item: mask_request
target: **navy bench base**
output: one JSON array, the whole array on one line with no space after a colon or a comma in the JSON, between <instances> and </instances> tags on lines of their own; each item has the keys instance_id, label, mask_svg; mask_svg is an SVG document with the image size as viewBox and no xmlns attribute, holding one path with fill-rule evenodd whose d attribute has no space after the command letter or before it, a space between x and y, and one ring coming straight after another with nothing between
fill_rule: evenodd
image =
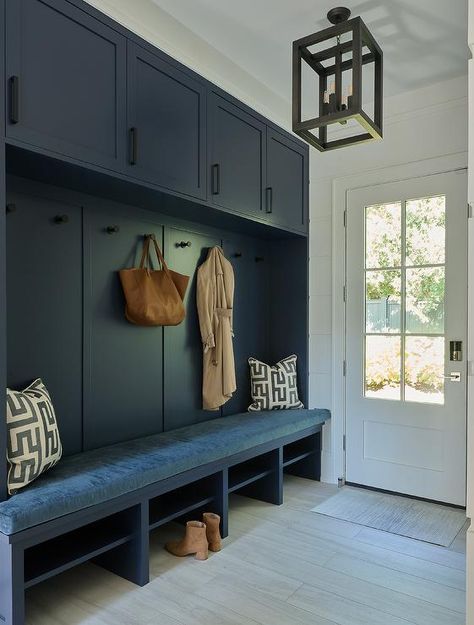
<instances>
[{"instance_id":1,"label":"navy bench base","mask_svg":"<svg viewBox=\"0 0 474 625\"><path fill-rule=\"evenodd\" d=\"M320 480L321 422L315 425L218 460L191 469L107 501L9 535L0 533L0 622L9 625L24 625L24 593L27 588L89 560L141 586L149 582L149 531L173 520L185 521L197 517L204 511L213 511L221 516L221 531L224 538L228 533L228 497L234 492L279 505L283 502L283 472L315 480Z\"/></svg>"}]
</instances>

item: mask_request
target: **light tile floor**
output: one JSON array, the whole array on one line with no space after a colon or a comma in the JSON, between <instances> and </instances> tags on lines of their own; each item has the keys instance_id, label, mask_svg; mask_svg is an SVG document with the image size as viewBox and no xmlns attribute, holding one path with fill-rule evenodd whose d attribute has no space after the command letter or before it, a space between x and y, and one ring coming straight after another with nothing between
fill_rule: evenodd
<instances>
[{"instance_id":1,"label":"light tile floor","mask_svg":"<svg viewBox=\"0 0 474 625\"><path fill-rule=\"evenodd\" d=\"M141 588L91 564L86 564L31 589L27 594L27 625L363 625L465 625L465 528L449 548L438 547L315 514L310 509L337 491L336 487L288 476L285 480L285 504L279 507L237 496L231 499L230 534L221 553L211 554L207 562L175 558L164 551L162 543L181 534L180 526L172 524L152 534L151 583Z\"/></svg>"}]
</instances>

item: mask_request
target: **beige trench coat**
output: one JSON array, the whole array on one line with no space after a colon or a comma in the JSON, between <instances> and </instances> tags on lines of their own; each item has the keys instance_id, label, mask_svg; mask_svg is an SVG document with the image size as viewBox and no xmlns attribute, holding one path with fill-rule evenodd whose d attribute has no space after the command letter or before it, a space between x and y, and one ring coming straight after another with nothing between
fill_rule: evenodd
<instances>
[{"instance_id":1,"label":"beige trench coat","mask_svg":"<svg viewBox=\"0 0 474 625\"><path fill-rule=\"evenodd\" d=\"M203 410L216 410L230 399L236 389L235 368L232 339L233 335L233 319L234 275L231 263L225 257L221 247L210 248L206 261L199 267L197 275L197 305L204 352L203 357Z\"/></svg>"}]
</instances>

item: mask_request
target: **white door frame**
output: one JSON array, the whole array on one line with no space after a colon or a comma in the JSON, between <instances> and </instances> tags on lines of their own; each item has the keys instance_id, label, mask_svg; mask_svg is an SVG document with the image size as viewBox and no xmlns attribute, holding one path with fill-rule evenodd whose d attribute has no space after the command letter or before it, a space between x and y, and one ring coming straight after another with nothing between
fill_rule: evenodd
<instances>
[{"instance_id":1,"label":"white door frame","mask_svg":"<svg viewBox=\"0 0 474 625\"><path fill-rule=\"evenodd\" d=\"M345 478L345 456L344 445L345 423L345 379L343 369L345 357L345 315L344 292L346 273L344 214L347 206L347 195L350 190L454 171L467 168L467 152L369 171L363 173L334 179L332 189L332 383L331 438L332 481L335 484L339 478Z\"/></svg>"}]
</instances>

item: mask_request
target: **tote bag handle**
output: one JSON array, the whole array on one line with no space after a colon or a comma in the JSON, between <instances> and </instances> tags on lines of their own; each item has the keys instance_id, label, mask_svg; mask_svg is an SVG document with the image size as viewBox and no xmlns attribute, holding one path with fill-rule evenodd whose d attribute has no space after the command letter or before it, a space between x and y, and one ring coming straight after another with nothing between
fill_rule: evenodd
<instances>
[{"instance_id":1,"label":"tote bag handle","mask_svg":"<svg viewBox=\"0 0 474 625\"><path fill-rule=\"evenodd\" d=\"M160 267L164 270L167 275L169 275L169 270L161 251L159 247L154 234L146 236L144 244L141 258L139 268L142 269L151 269L150 256L150 243L153 242L155 250Z\"/></svg>"}]
</instances>

